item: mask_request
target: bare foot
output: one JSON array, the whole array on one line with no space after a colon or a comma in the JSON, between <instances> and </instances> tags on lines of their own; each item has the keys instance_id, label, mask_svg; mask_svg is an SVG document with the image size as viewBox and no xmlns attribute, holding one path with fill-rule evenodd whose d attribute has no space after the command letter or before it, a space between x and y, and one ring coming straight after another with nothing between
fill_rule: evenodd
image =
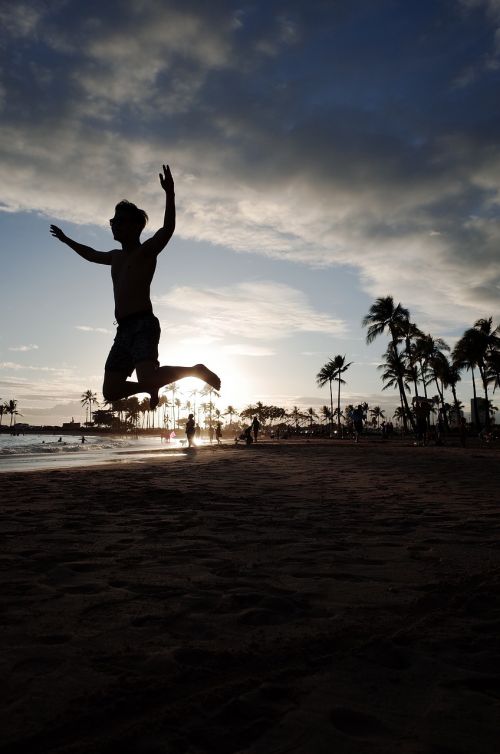
<instances>
[{"instance_id":1,"label":"bare foot","mask_svg":"<svg viewBox=\"0 0 500 754\"><path fill-rule=\"evenodd\" d=\"M203 364L198 364L193 367L194 375L204 381L216 390L220 390L221 382L220 378L216 374L210 370Z\"/></svg>"}]
</instances>

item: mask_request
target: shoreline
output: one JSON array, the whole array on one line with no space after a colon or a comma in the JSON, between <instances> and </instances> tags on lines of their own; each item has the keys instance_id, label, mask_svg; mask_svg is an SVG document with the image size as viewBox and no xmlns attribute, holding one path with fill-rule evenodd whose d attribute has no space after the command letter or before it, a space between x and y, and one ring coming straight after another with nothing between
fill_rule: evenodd
<instances>
[{"instance_id":1,"label":"shoreline","mask_svg":"<svg viewBox=\"0 0 500 754\"><path fill-rule=\"evenodd\" d=\"M2 475L5 544L0 562L0 625L6 696L2 719L3 751L148 754L167 751L182 754L228 751L255 754L292 750L297 754L336 750L344 754L422 754L438 751L490 754L498 745L500 580L499 513L500 455L497 449L425 448L355 444L339 446L295 443L206 449L179 463L163 463L161 456L142 464Z\"/></svg>"},{"instance_id":2,"label":"shoreline","mask_svg":"<svg viewBox=\"0 0 500 754\"><path fill-rule=\"evenodd\" d=\"M347 448L356 447L362 453L410 449L415 454L420 452L429 454L433 451L446 456L451 450L466 457L470 453L500 454L500 447L493 443L485 443L476 438L469 438L467 447L463 448L456 439L441 446L432 444L418 447L411 436L383 440L379 435L366 436L358 443L351 439L344 439L309 437L298 436L285 439L271 439L266 437L248 447L242 442L236 444L233 440L223 439L220 445L206 441L194 448L188 449L183 438L162 444L157 447L135 447L93 448L87 445L83 452L66 452L62 446L60 453L25 453L0 455L0 479L10 473L36 473L40 471L52 471L74 469L85 469L121 465L144 464L184 458L190 455L208 452L218 453L223 449L235 448L240 452L251 453L256 450L264 448L272 449L276 448L313 447L329 449L332 454L341 453ZM140 443L141 439L155 439L148 435L138 436L106 435L109 439L122 440L126 439Z\"/></svg>"}]
</instances>

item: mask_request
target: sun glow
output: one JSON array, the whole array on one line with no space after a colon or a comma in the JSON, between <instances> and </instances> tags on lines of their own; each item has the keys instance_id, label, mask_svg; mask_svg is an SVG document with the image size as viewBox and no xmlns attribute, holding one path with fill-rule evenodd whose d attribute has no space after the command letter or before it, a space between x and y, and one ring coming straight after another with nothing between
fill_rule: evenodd
<instances>
[{"instance_id":1,"label":"sun glow","mask_svg":"<svg viewBox=\"0 0 500 754\"><path fill-rule=\"evenodd\" d=\"M197 344L195 348L190 343L181 343L176 348L164 349L160 348L160 364L192 365L194 363L203 363L210 369L220 375L221 383L220 398L214 397L213 402L222 410L230 404L238 408L243 408L253 400L253 392L249 370L243 368L241 360L224 352L214 344L206 345ZM179 381L178 386L181 400L193 402L194 396L199 403L199 397L206 384L194 377L188 377ZM204 400L209 400L207 396Z\"/></svg>"}]
</instances>

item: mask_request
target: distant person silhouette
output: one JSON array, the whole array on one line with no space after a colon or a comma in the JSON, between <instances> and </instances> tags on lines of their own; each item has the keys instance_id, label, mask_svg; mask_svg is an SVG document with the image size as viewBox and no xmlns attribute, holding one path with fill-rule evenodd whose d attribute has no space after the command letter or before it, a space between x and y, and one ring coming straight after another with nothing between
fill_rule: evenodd
<instances>
[{"instance_id":1,"label":"distant person silhouette","mask_svg":"<svg viewBox=\"0 0 500 754\"><path fill-rule=\"evenodd\" d=\"M186 434L188 442L188 447L193 447L196 430L194 416L191 412L188 417L186 424Z\"/></svg>"},{"instance_id":2,"label":"distant person silhouette","mask_svg":"<svg viewBox=\"0 0 500 754\"><path fill-rule=\"evenodd\" d=\"M363 408L360 403L351 413L351 418L353 423L353 427L355 438L355 442L358 443L359 442L359 438L363 431Z\"/></svg>"},{"instance_id":3,"label":"distant person silhouette","mask_svg":"<svg viewBox=\"0 0 500 754\"><path fill-rule=\"evenodd\" d=\"M221 422L217 422L216 426L215 435L216 436L217 444L219 445L221 444L222 432L222 427Z\"/></svg>"},{"instance_id":4,"label":"distant person silhouette","mask_svg":"<svg viewBox=\"0 0 500 754\"><path fill-rule=\"evenodd\" d=\"M251 428L253 433L254 441L257 442L258 438L258 436L261 425L257 417L258 416L255 416L252 421Z\"/></svg>"},{"instance_id":5,"label":"distant person silhouette","mask_svg":"<svg viewBox=\"0 0 500 754\"><path fill-rule=\"evenodd\" d=\"M150 295L150 286L156 269L157 257L172 237L175 227L175 200L174 183L169 166L163 165L163 173L159 174L160 183L166 195L166 204L163 226L152 237L141 243L140 236L148 219L147 213L125 199L116 205L114 217L110 221L112 235L123 247L107 252L101 252L72 240L57 226L50 225L51 234L88 261L111 266L115 305L115 315L118 326L114 342L106 362L103 389L105 401L113 401L138 393L150 393L150 408L155 409L159 402L158 391L163 386L189 376L197 377L216 389L220 389L220 378L201 363L193 366L160 366L158 360L158 346L160 335L160 323L153 313ZM127 380L136 369L137 382Z\"/></svg>"},{"instance_id":6,"label":"distant person silhouette","mask_svg":"<svg viewBox=\"0 0 500 754\"><path fill-rule=\"evenodd\" d=\"M424 398L414 397L412 401L416 423L416 444L424 446L427 445L430 411L430 406L428 401Z\"/></svg>"}]
</instances>

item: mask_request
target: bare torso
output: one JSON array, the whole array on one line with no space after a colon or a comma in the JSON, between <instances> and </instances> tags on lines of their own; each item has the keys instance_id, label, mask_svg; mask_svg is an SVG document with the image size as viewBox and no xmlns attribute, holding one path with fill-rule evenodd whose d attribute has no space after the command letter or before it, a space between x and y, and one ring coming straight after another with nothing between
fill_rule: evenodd
<instances>
[{"instance_id":1,"label":"bare torso","mask_svg":"<svg viewBox=\"0 0 500 754\"><path fill-rule=\"evenodd\" d=\"M112 257L111 273L113 284L115 304L115 316L117 320L134 313L152 310L150 295L150 286L156 267L156 258L144 252L140 244L136 249L131 251L115 250Z\"/></svg>"}]
</instances>

